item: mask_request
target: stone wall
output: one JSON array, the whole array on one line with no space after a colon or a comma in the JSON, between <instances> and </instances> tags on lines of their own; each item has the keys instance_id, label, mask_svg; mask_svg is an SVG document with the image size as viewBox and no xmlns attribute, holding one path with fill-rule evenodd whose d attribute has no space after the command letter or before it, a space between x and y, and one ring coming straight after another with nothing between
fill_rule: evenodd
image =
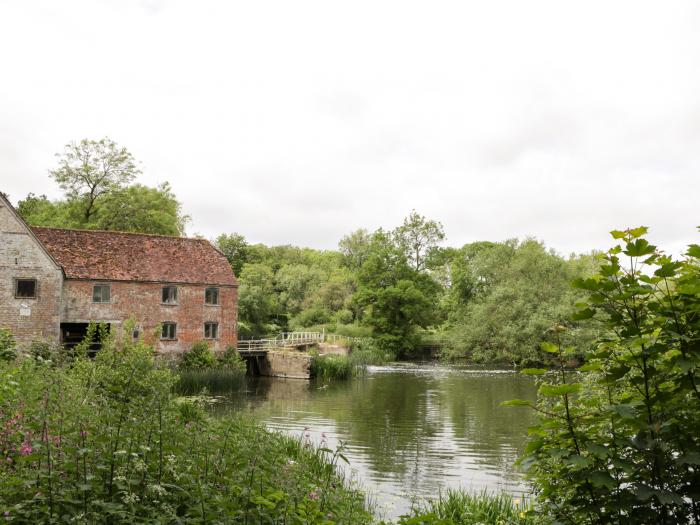
<instances>
[{"instance_id":1,"label":"stone wall","mask_svg":"<svg viewBox=\"0 0 700 525\"><path fill-rule=\"evenodd\" d=\"M262 375L277 377L299 379L310 379L311 356L305 353L290 351L269 351L267 354L266 366L262 366L260 371Z\"/></svg>"},{"instance_id":2,"label":"stone wall","mask_svg":"<svg viewBox=\"0 0 700 525\"><path fill-rule=\"evenodd\" d=\"M32 340L39 339L58 342L60 334L59 327L59 316L63 277L62 271L45 252L26 226L9 206L4 199L0 198L0 326L11 330L20 348L26 347ZM36 279L36 298L15 298L15 279Z\"/></svg>"},{"instance_id":3,"label":"stone wall","mask_svg":"<svg viewBox=\"0 0 700 525\"><path fill-rule=\"evenodd\" d=\"M194 342L204 339L204 322L219 322L218 338L210 341L213 351L222 351L229 345L235 346L237 329L236 324L237 289L233 287L219 287L219 306L205 305L205 290L208 285L177 285L177 305L162 304L163 283L115 282L65 280L61 313L61 321L74 323L94 321L109 322L119 333L127 319L133 319L148 342L156 342L156 351L166 355L175 355L188 350ZM94 284L110 284L110 302L105 304L92 303L92 293ZM177 327L175 340L160 340L160 334L155 334L158 325L163 322L176 322Z\"/></svg>"}]
</instances>

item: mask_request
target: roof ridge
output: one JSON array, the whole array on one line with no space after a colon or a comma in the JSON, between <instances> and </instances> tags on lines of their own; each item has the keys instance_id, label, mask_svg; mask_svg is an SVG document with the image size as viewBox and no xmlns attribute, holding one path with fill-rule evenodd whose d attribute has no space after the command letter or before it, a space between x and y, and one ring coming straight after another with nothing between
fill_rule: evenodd
<instances>
[{"instance_id":1,"label":"roof ridge","mask_svg":"<svg viewBox=\"0 0 700 525\"><path fill-rule=\"evenodd\" d=\"M207 239L199 237L191 237L160 234L139 232L129 232L118 230L87 229L85 228L64 228L41 226L36 226L30 225L31 229L55 230L62 231L72 231L84 233L99 233L114 234L138 236L153 237L194 241L204 241L209 242Z\"/></svg>"}]
</instances>

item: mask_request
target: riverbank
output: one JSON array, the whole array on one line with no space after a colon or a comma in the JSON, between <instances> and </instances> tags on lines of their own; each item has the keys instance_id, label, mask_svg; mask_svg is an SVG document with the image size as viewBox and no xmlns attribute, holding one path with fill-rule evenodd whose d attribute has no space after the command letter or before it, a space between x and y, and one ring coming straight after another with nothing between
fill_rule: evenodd
<instances>
[{"instance_id":1,"label":"riverbank","mask_svg":"<svg viewBox=\"0 0 700 525\"><path fill-rule=\"evenodd\" d=\"M112 523L335 523L360 524L375 521L364 494L335 467L343 460L342 448L331 449L266 429L250 417L231 415L221 419L210 416L199 399L178 398L172 394L177 375L169 370L156 367L149 346L129 342L117 348L113 343L105 345L94 360L78 358L68 366L60 367L27 359L0 367L0 505L5 523L107 522Z\"/></svg>"}]
</instances>

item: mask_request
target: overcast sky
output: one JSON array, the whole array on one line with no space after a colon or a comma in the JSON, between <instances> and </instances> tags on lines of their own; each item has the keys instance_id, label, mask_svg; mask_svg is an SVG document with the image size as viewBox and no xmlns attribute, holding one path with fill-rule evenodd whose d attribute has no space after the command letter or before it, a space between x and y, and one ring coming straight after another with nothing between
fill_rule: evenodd
<instances>
[{"instance_id":1,"label":"overcast sky","mask_svg":"<svg viewBox=\"0 0 700 525\"><path fill-rule=\"evenodd\" d=\"M70 1L0 0L0 187L15 203L30 191L56 198L62 193L46 175L66 141L107 136L129 149L142 164L145 185L169 180L192 220L187 232L213 237L223 232L239 232L252 242L333 248L344 234L359 228L395 227L413 209L444 224L449 245L532 235L565 254L609 246L609 229L647 224L654 239L670 252L699 239L700 211L700 4L696 1L420 1L196 1L158 0Z\"/></svg>"}]
</instances>

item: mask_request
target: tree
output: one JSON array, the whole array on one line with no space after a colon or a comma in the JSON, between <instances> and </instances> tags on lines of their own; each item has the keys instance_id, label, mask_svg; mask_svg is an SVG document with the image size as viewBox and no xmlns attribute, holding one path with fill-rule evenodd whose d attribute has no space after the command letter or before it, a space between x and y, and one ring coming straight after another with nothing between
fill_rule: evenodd
<instances>
[{"instance_id":1,"label":"tree","mask_svg":"<svg viewBox=\"0 0 700 525\"><path fill-rule=\"evenodd\" d=\"M365 229L359 229L342 238L339 242L339 249L343 256L343 261L346 266L352 270L356 270L360 268L368 255L372 238L371 234Z\"/></svg>"},{"instance_id":2,"label":"tree","mask_svg":"<svg viewBox=\"0 0 700 525\"><path fill-rule=\"evenodd\" d=\"M379 229L373 236L369 253L358 273L358 290L352 299L363 311L363 322L373 328L374 335L380 347L384 350L392 352L399 357L404 357L410 354L417 342L416 333L419 327L427 327L434 321L437 308L436 300L439 293L439 286L430 276L419 272L410 265L404 252L394 241L391 235Z\"/></svg>"},{"instance_id":3,"label":"tree","mask_svg":"<svg viewBox=\"0 0 700 525\"><path fill-rule=\"evenodd\" d=\"M427 219L413 210L407 218L405 218L403 224L394 230L394 236L398 244L405 252L408 258L416 270L420 271L425 269L425 265L427 253L432 249L436 247L438 243L444 240L445 236L442 224L436 221Z\"/></svg>"},{"instance_id":4,"label":"tree","mask_svg":"<svg viewBox=\"0 0 700 525\"><path fill-rule=\"evenodd\" d=\"M17 210L21 217L29 224L33 226L55 227L66 228L77 228L84 227L83 216L81 211L75 202L70 202L62 200L54 201L49 200L45 195L38 196L30 192L25 199L19 201L17 205Z\"/></svg>"},{"instance_id":5,"label":"tree","mask_svg":"<svg viewBox=\"0 0 700 525\"><path fill-rule=\"evenodd\" d=\"M139 184L132 185L126 188L112 191L104 195L89 227L96 229L146 233L177 236L184 235L185 227L189 217L181 213L181 205L173 193L169 184L166 182L153 189Z\"/></svg>"},{"instance_id":6,"label":"tree","mask_svg":"<svg viewBox=\"0 0 700 525\"><path fill-rule=\"evenodd\" d=\"M243 267L248 261L250 250L244 236L236 233L230 234L222 234L216 239L215 244L224 254L228 260L236 276L240 276Z\"/></svg>"},{"instance_id":7,"label":"tree","mask_svg":"<svg viewBox=\"0 0 700 525\"><path fill-rule=\"evenodd\" d=\"M62 154L57 154L59 164L57 168L49 171L50 175L66 193L69 200L80 201L84 220L88 223L96 211L96 204L100 197L111 191L123 189L127 185L141 172L130 152L123 148L118 147L115 142L106 137L97 141L84 139L79 142L72 142L66 145Z\"/></svg>"}]
</instances>

